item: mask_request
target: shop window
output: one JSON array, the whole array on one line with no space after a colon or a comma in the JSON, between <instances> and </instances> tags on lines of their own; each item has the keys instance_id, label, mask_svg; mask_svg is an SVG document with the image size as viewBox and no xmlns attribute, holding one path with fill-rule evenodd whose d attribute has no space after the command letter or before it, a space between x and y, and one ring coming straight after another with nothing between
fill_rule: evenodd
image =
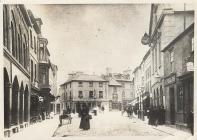
<instances>
[{"instance_id":1,"label":"shop window","mask_svg":"<svg viewBox=\"0 0 197 140\"><path fill-rule=\"evenodd\" d=\"M179 111L183 111L183 100L184 102L183 97L183 87L179 87L178 89L177 100L177 110Z\"/></svg>"}]
</instances>

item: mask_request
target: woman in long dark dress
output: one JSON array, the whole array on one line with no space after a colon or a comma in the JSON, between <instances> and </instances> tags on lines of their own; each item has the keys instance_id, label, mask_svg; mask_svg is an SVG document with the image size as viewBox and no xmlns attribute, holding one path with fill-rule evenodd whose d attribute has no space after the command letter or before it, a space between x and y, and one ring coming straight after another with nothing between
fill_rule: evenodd
<instances>
[{"instance_id":1,"label":"woman in long dark dress","mask_svg":"<svg viewBox=\"0 0 197 140\"><path fill-rule=\"evenodd\" d=\"M88 107L84 104L82 107L81 114L80 112L81 116L81 120L79 128L85 130L91 129L90 128L90 123L89 119L90 121L89 115L89 111Z\"/></svg>"}]
</instances>

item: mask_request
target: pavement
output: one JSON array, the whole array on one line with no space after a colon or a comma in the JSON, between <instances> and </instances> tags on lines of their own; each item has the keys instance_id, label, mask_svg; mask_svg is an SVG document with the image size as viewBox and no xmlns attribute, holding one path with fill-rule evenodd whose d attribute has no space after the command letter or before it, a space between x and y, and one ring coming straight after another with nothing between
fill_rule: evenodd
<instances>
[{"instance_id":1,"label":"pavement","mask_svg":"<svg viewBox=\"0 0 197 140\"><path fill-rule=\"evenodd\" d=\"M57 128L59 124L59 115L55 115L53 119L47 119L41 122L36 123L31 125L26 128L25 128L19 132L12 135L11 137L5 139L16 140L24 140L22 139L29 140L36 140L45 138L46 139L50 138L54 135L53 134Z\"/></svg>"},{"instance_id":2,"label":"pavement","mask_svg":"<svg viewBox=\"0 0 197 140\"><path fill-rule=\"evenodd\" d=\"M191 134L187 132L181 131L174 128L169 127L165 126L160 126L156 127L154 126L148 125L148 121L142 121L138 119L135 117L129 118L126 116L121 116L121 112L115 111L117 112L111 112L99 113L98 116L93 116L93 118L90 122L90 130L86 131L80 130L79 127L80 122L80 118L76 117L73 117L73 119L72 124L68 124L66 123L60 127L55 131L53 136L56 137L73 137L71 138L78 137L90 136L93 137L102 136L106 137L111 136L109 137L118 136L155 136L161 138L159 139L164 139L169 140L167 139L172 139L172 137L178 137L179 140L190 138L191 138Z\"/></svg>"}]
</instances>

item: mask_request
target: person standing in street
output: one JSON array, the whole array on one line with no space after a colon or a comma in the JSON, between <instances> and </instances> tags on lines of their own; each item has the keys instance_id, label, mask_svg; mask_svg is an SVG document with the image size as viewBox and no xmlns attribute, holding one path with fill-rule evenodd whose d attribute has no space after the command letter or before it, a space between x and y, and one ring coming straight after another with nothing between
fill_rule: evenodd
<instances>
[{"instance_id":1,"label":"person standing in street","mask_svg":"<svg viewBox=\"0 0 197 140\"><path fill-rule=\"evenodd\" d=\"M87 106L85 105L87 104L83 104L82 109L80 115L81 113L81 119L79 128L85 130L89 130L90 128L90 119L91 119L89 114L89 110Z\"/></svg>"}]
</instances>

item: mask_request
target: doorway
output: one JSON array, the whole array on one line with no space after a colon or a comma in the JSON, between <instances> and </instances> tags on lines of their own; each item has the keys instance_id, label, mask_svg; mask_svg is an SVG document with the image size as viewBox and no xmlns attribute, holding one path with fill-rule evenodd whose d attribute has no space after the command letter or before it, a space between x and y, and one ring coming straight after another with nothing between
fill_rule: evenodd
<instances>
[{"instance_id":1,"label":"doorway","mask_svg":"<svg viewBox=\"0 0 197 140\"><path fill-rule=\"evenodd\" d=\"M170 120L172 125L176 124L175 123L175 98L174 91L174 87L170 87L169 89L170 99Z\"/></svg>"}]
</instances>

